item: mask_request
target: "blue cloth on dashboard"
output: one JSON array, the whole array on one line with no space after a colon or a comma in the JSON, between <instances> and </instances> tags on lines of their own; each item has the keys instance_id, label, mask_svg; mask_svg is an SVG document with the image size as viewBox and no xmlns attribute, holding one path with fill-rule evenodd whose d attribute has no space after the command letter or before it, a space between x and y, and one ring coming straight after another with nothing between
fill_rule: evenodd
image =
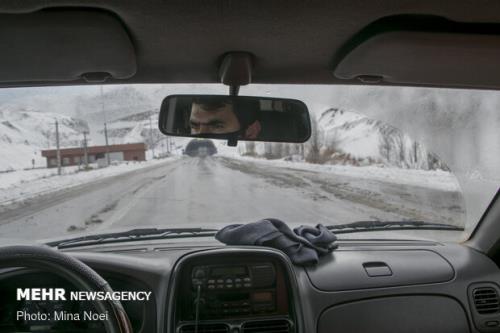
<instances>
[{"instance_id":1,"label":"blue cloth on dashboard","mask_svg":"<svg viewBox=\"0 0 500 333\"><path fill-rule=\"evenodd\" d=\"M310 265L317 264L320 256L331 252L337 247L335 235L323 225L319 224L315 227L309 226L301 226L296 228L292 231L285 222L275 219L269 218L256 222L245 224L235 224L227 226L218 231L215 237L219 241L228 245L255 245L272 247L281 250L288 255L294 264L301 265Z\"/></svg>"}]
</instances>

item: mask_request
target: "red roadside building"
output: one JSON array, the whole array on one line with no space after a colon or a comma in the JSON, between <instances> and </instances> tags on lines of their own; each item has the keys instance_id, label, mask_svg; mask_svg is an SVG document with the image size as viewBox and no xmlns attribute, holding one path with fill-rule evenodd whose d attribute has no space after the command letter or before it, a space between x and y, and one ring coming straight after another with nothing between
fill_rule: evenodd
<instances>
[{"instance_id":1,"label":"red roadside building","mask_svg":"<svg viewBox=\"0 0 500 333\"><path fill-rule=\"evenodd\" d=\"M106 153L109 153L110 161L146 161L146 147L145 143L130 143L128 144L121 144L105 146L91 146L87 147L88 163L95 163L97 160L106 158ZM73 148L60 148L61 164L63 166L72 166L85 164L84 155L85 157L85 151L83 147L77 147ZM57 149L52 149L50 150L44 150L40 153L47 159L47 168L57 167Z\"/></svg>"}]
</instances>

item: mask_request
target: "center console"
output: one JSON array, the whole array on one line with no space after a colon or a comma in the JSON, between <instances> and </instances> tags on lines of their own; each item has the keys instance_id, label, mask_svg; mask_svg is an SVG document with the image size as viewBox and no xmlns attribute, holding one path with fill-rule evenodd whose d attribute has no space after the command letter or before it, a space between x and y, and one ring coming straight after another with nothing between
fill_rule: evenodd
<instances>
[{"instance_id":1,"label":"center console","mask_svg":"<svg viewBox=\"0 0 500 333\"><path fill-rule=\"evenodd\" d=\"M273 314L277 312L276 298L277 294L276 268L274 264L269 262L263 262L259 263L251 263L235 265L233 264L218 264L199 266L195 266L191 271L191 297L194 307L198 291L200 287L200 304L198 308L200 318L223 317L228 317L246 315Z\"/></svg>"},{"instance_id":2,"label":"center console","mask_svg":"<svg viewBox=\"0 0 500 333\"><path fill-rule=\"evenodd\" d=\"M294 332L294 309L291 285L288 276L286 265L275 257L262 254L243 255L226 253L208 255L200 252L200 256L193 256L179 264L175 287L173 317L175 324L175 332L183 333L194 332L256 332L255 327L258 331L267 332Z\"/></svg>"}]
</instances>

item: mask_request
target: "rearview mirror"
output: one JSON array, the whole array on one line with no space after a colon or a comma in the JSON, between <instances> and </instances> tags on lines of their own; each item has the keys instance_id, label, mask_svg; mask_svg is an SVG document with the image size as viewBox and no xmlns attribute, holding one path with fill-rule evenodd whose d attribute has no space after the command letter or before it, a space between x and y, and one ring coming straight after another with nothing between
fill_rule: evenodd
<instances>
[{"instance_id":1,"label":"rearview mirror","mask_svg":"<svg viewBox=\"0 0 500 333\"><path fill-rule=\"evenodd\" d=\"M159 129L163 134L175 136L212 138L221 139L226 139L233 143L239 140L250 141L266 141L300 143L307 141L311 134L311 127L308 109L304 103L297 100L277 98L214 95L172 95L165 98L162 103L159 120Z\"/></svg>"}]
</instances>

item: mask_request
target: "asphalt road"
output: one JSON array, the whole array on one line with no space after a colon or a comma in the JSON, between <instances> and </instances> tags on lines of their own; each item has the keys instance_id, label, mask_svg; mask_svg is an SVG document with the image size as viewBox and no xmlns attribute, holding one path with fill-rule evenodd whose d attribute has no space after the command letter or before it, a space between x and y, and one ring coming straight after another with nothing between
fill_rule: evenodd
<instances>
[{"instance_id":1,"label":"asphalt road","mask_svg":"<svg viewBox=\"0 0 500 333\"><path fill-rule=\"evenodd\" d=\"M278 218L292 224L336 224L371 219L391 220L414 219L454 224L463 223L463 214L458 193L437 191L429 188L397 185L374 180L364 180L343 176L278 167L223 157L192 158L186 157L118 176L33 200L27 206L0 213L0 237L39 238L61 237L80 231L99 231L111 228L129 228L155 225L164 226L190 226L219 227L226 224L251 222L268 217Z\"/></svg>"}]
</instances>

